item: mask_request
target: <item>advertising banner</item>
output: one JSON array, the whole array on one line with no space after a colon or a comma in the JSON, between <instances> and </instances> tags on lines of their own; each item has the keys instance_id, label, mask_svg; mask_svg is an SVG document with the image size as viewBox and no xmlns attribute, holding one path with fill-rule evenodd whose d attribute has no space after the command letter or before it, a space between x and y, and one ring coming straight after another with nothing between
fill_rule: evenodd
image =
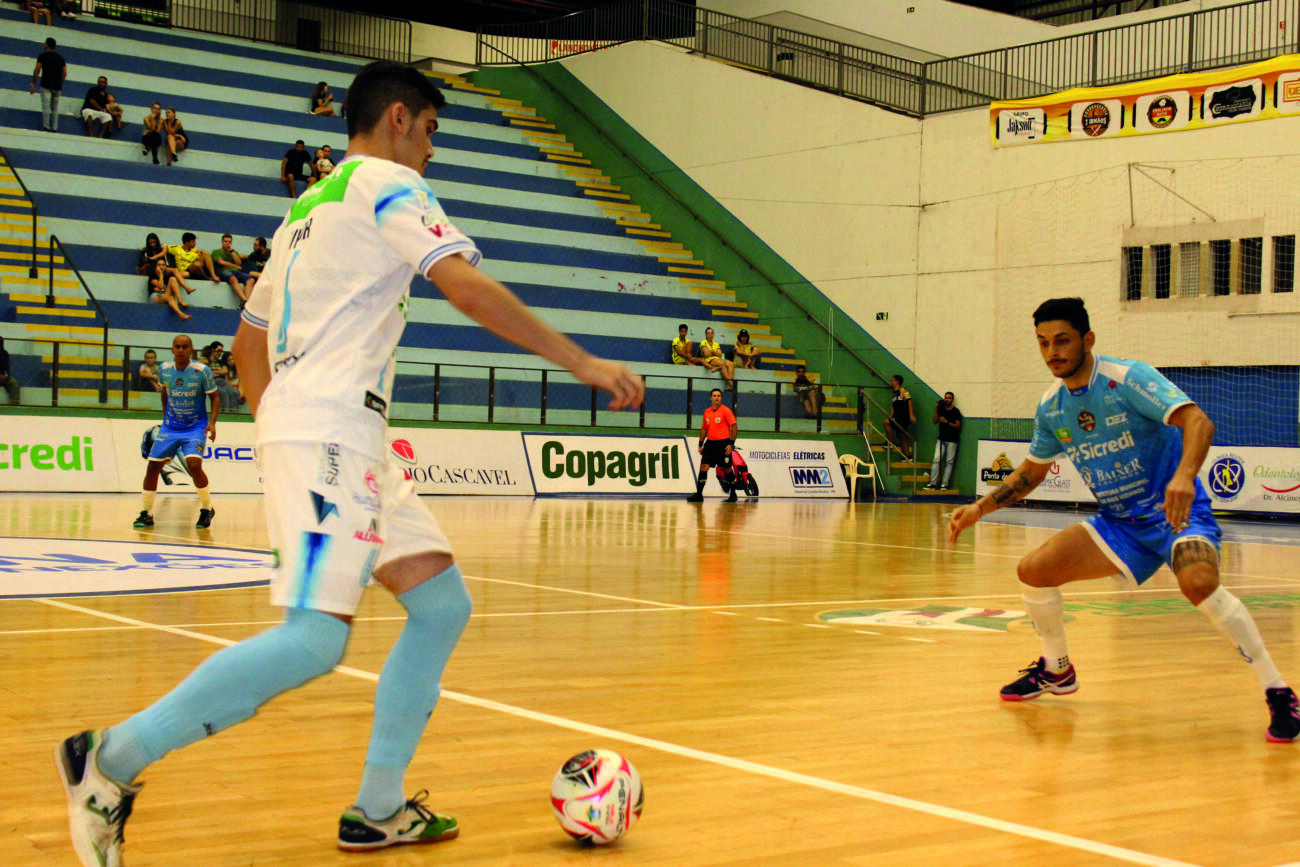
<instances>
[{"instance_id":1,"label":"advertising banner","mask_svg":"<svg viewBox=\"0 0 1300 867\"><path fill-rule=\"evenodd\" d=\"M103 419L6 416L0 428L0 491L43 491L82 492L119 490L118 468L115 458L113 435L109 422Z\"/></svg>"},{"instance_id":2,"label":"advertising banner","mask_svg":"<svg viewBox=\"0 0 1300 867\"><path fill-rule=\"evenodd\" d=\"M1030 144L1174 132L1288 116L1300 111L1300 55L1286 55L1250 65L1198 73L1189 73L1113 86L1074 89L1032 99L993 102L991 106L990 131L994 148Z\"/></svg>"},{"instance_id":3,"label":"advertising banner","mask_svg":"<svg viewBox=\"0 0 1300 867\"><path fill-rule=\"evenodd\" d=\"M390 428L390 459L409 473L419 494L453 494L534 495L534 490L520 433L516 431L491 431L460 429L434 429Z\"/></svg>"},{"instance_id":4,"label":"advertising banner","mask_svg":"<svg viewBox=\"0 0 1300 867\"><path fill-rule=\"evenodd\" d=\"M536 494L691 494L695 489L694 481L698 457L693 442L689 446L686 437L611 436L563 434L523 433L522 438Z\"/></svg>"},{"instance_id":5,"label":"advertising banner","mask_svg":"<svg viewBox=\"0 0 1300 867\"><path fill-rule=\"evenodd\" d=\"M834 498L848 499L848 489L838 462L839 458L835 447L830 441L754 439L746 441L738 450L759 487L760 496ZM711 482L704 491L721 496L720 488Z\"/></svg>"},{"instance_id":6,"label":"advertising banner","mask_svg":"<svg viewBox=\"0 0 1300 867\"><path fill-rule=\"evenodd\" d=\"M1235 447L1212 447L1200 475L1216 510L1281 513L1300 513L1300 449Z\"/></svg>"},{"instance_id":7,"label":"advertising banner","mask_svg":"<svg viewBox=\"0 0 1300 867\"><path fill-rule=\"evenodd\" d=\"M207 442L203 456L203 465L213 493L262 493L261 477L253 444L254 425L246 420L232 421L219 417L217 423L217 440ZM106 423L111 425L119 486L110 490L139 491L148 462L141 452L143 437L147 431L161 424L160 416L158 420L114 419ZM165 463L160 474L158 490L161 495L175 490L192 494L194 485L183 462L178 456Z\"/></svg>"},{"instance_id":8,"label":"advertising banner","mask_svg":"<svg viewBox=\"0 0 1300 867\"><path fill-rule=\"evenodd\" d=\"M977 453L976 495L980 496L997 487L1028 457L1030 443L1019 441L980 440ZM1096 502L1095 498L1084 483L1081 475L1065 455L1061 455L1052 465L1046 478L1025 500L1069 502Z\"/></svg>"}]
</instances>

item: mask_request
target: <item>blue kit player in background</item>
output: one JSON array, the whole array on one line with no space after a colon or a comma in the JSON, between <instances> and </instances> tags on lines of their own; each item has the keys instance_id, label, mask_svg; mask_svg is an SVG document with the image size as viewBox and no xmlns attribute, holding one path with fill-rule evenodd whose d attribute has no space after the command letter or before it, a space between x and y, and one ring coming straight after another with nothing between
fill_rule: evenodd
<instances>
[{"instance_id":1,"label":"blue kit player in background","mask_svg":"<svg viewBox=\"0 0 1300 867\"><path fill-rule=\"evenodd\" d=\"M142 492L142 511L132 524L136 528L154 527L152 512L162 468L177 452L182 456L193 479L201 506L196 528L209 529L215 511L211 505L209 482L201 465L207 440L214 440L220 404L216 383L209 366L192 358L193 346L190 336L177 334L172 343L173 360L162 364L157 373L164 410L163 424L150 452ZM206 405L209 399L211 403L210 415Z\"/></svg>"},{"instance_id":2,"label":"blue kit player in background","mask_svg":"<svg viewBox=\"0 0 1300 867\"><path fill-rule=\"evenodd\" d=\"M1275 667L1248 609L1218 581L1220 531L1198 475L1214 436L1214 423L1182 391L1148 364L1092 354L1095 339L1083 301L1079 297L1047 300L1033 314L1042 359L1058 379L1040 399L1029 456L997 489L952 514L949 525L950 541L992 511L1022 499L1044 480L1053 461L1064 452L1100 502L1099 515L1058 533L1019 562L1018 573L1023 600L1043 643L1043 654L1000 692L1009 701L1031 700L1045 693L1069 694L1079 689L1075 670L1067 654L1061 584L1121 574L1134 586L1144 583L1164 564L1169 564L1183 593L1235 647L1259 678L1271 716L1266 738L1273 742L1293 742L1300 734L1300 716L1296 696Z\"/></svg>"}]
</instances>

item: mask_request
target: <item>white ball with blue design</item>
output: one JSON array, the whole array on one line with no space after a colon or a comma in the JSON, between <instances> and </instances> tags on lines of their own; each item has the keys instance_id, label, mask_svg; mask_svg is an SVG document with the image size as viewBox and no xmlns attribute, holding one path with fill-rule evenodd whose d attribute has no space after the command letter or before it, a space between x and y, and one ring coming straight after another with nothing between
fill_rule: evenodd
<instances>
[{"instance_id":1,"label":"white ball with blue design","mask_svg":"<svg viewBox=\"0 0 1300 867\"><path fill-rule=\"evenodd\" d=\"M555 775L551 788L551 805L557 820L565 831L579 841L599 845L611 843L627 833L638 820L643 809L644 791L639 773L627 759L615 751L604 749L586 750L570 758Z\"/></svg>"}]
</instances>

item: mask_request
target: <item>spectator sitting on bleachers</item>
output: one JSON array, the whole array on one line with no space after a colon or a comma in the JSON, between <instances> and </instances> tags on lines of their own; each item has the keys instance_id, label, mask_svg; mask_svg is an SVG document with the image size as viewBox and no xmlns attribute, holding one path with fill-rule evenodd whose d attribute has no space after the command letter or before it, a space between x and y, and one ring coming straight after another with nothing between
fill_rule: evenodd
<instances>
[{"instance_id":1,"label":"spectator sitting on bleachers","mask_svg":"<svg viewBox=\"0 0 1300 867\"><path fill-rule=\"evenodd\" d=\"M802 365L798 365L795 370L796 375L793 384L794 390L803 407L805 418L816 418L819 410L824 402L824 393L806 376L806 368Z\"/></svg>"},{"instance_id":2,"label":"spectator sitting on bleachers","mask_svg":"<svg viewBox=\"0 0 1300 867\"><path fill-rule=\"evenodd\" d=\"M141 139L143 153L152 153L153 164L159 164L158 149L162 144L163 126L163 120L160 103L154 102L151 107L151 113L145 116L142 122L144 131Z\"/></svg>"},{"instance_id":3,"label":"spectator sitting on bleachers","mask_svg":"<svg viewBox=\"0 0 1300 867\"><path fill-rule=\"evenodd\" d=\"M147 234L145 246L141 249L137 266L137 274L152 278L153 274L161 268L164 281L169 277L175 278L180 287L191 293L194 291L184 280L182 275L173 258L161 243L157 234L152 232Z\"/></svg>"},{"instance_id":4,"label":"spectator sitting on bleachers","mask_svg":"<svg viewBox=\"0 0 1300 867\"><path fill-rule=\"evenodd\" d=\"M187 232L182 235L182 244L169 246L168 250L174 259L181 275L202 278L206 275L212 282L221 282L214 269L212 259L208 251L198 249L196 235L191 232ZM187 291L194 291L187 287Z\"/></svg>"},{"instance_id":5,"label":"spectator sitting on bleachers","mask_svg":"<svg viewBox=\"0 0 1300 867\"><path fill-rule=\"evenodd\" d=\"M167 162L168 166L177 161L180 153L188 148L190 140L188 134L184 129L182 122L176 116L174 108L168 106L166 110L162 125L162 132L165 137Z\"/></svg>"},{"instance_id":6,"label":"spectator sitting on bleachers","mask_svg":"<svg viewBox=\"0 0 1300 867\"><path fill-rule=\"evenodd\" d=\"M115 132L124 129L124 123L122 119L123 107L118 103L114 94L110 91L106 96L107 101L106 106L106 110L112 118L112 128Z\"/></svg>"},{"instance_id":7,"label":"spectator sitting on bleachers","mask_svg":"<svg viewBox=\"0 0 1300 867\"><path fill-rule=\"evenodd\" d=\"M323 179L335 168L331 158L332 150L329 145L324 145L316 151L316 160L315 164L318 177Z\"/></svg>"},{"instance_id":8,"label":"spectator sitting on bleachers","mask_svg":"<svg viewBox=\"0 0 1300 867\"><path fill-rule=\"evenodd\" d=\"M145 352L143 363L138 368L134 389L138 391L161 391L162 387L158 380L157 371L157 356L155 351L151 349Z\"/></svg>"},{"instance_id":9,"label":"spectator sitting on bleachers","mask_svg":"<svg viewBox=\"0 0 1300 867\"><path fill-rule=\"evenodd\" d=\"M199 356L209 367L216 383L221 405L225 407L232 407L240 403L240 395L237 389L230 383L231 371L229 360L231 355L224 350L224 344L220 341L214 341L200 352Z\"/></svg>"},{"instance_id":10,"label":"spectator sitting on bleachers","mask_svg":"<svg viewBox=\"0 0 1300 867\"><path fill-rule=\"evenodd\" d=\"M726 359L719 344L714 340L714 329L706 328L704 340L700 341L699 352L700 363L712 370L721 374L728 389L734 388L734 364Z\"/></svg>"},{"instance_id":11,"label":"spectator sitting on bleachers","mask_svg":"<svg viewBox=\"0 0 1300 867\"><path fill-rule=\"evenodd\" d=\"M281 180L285 184L290 197L296 198L298 194L296 184L300 180L306 180L304 191L316 182L316 171L311 162L311 156L305 147L304 141L300 139L295 142L294 147L287 151L282 159L281 172Z\"/></svg>"},{"instance_id":12,"label":"spectator sitting on bleachers","mask_svg":"<svg viewBox=\"0 0 1300 867\"><path fill-rule=\"evenodd\" d=\"M253 250L242 258L244 270L252 277L252 282L245 288L251 294L252 288L269 258L271 251L267 244L266 239L262 236L258 236L254 241Z\"/></svg>"},{"instance_id":13,"label":"spectator sitting on bleachers","mask_svg":"<svg viewBox=\"0 0 1300 867\"><path fill-rule=\"evenodd\" d=\"M62 17L71 19L75 19L81 11L80 3L76 0L50 0L50 4L57 13Z\"/></svg>"},{"instance_id":14,"label":"spectator sitting on bleachers","mask_svg":"<svg viewBox=\"0 0 1300 867\"><path fill-rule=\"evenodd\" d=\"M95 127L99 127L99 137L108 138L112 128L113 117L108 110L108 102L107 79L104 75L97 79L97 84L89 89L83 101L81 116L85 124L87 137L95 136Z\"/></svg>"},{"instance_id":15,"label":"spectator sitting on bleachers","mask_svg":"<svg viewBox=\"0 0 1300 867\"><path fill-rule=\"evenodd\" d=\"M735 363L745 369L758 369L758 357L761 351L758 347L750 342L750 336L747 330L743 329L738 332L734 349Z\"/></svg>"},{"instance_id":16,"label":"spectator sitting on bleachers","mask_svg":"<svg viewBox=\"0 0 1300 867\"><path fill-rule=\"evenodd\" d=\"M154 271L149 275L147 285L148 300L152 303L167 304L180 320L187 320L192 317L188 314L183 312L180 308L188 306L183 299L178 278L171 273L164 260L157 260L154 264Z\"/></svg>"},{"instance_id":17,"label":"spectator sitting on bleachers","mask_svg":"<svg viewBox=\"0 0 1300 867\"><path fill-rule=\"evenodd\" d=\"M242 258L233 248L232 238L231 234L223 234L221 247L211 251L211 257L220 278L228 283L239 299L241 308L247 299L253 283L253 277L243 269Z\"/></svg>"},{"instance_id":18,"label":"spectator sitting on bleachers","mask_svg":"<svg viewBox=\"0 0 1300 867\"><path fill-rule=\"evenodd\" d=\"M672 341L672 363L680 365L695 365L700 363L693 353L693 344L687 337L689 329L687 324L679 324L679 336Z\"/></svg>"},{"instance_id":19,"label":"spectator sitting on bleachers","mask_svg":"<svg viewBox=\"0 0 1300 867\"><path fill-rule=\"evenodd\" d=\"M315 86L311 99L311 106L310 113L323 116L335 116L335 111L332 104L333 96L330 92L326 82L322 81Z\"/></svg>"},{"instance_id":20,"label":"spectator sitting on bleachers","mask_svg":"<svg viewBox=\"0 0 1300 867\"><path fill-rule=\"evenodd\" d=\"M9 353L4 348L4 339L0 336L0 386L7 392L9 403L14 404L19 403L21 387L11 373Z\"/></svg>"},{"instance_id":21,"label":"spectator sitting on bleachers","mask_svg":"<svg viewBox=\"0 0 1300 867\"><path fill-rule=\"evenodd\" d=\"M31 13L33 24L39 24L39 16L43 15L47 26L52 26L52 14L50 9L43 5L42 0L26 0L23 4L23 10Z\"/></svg>"}]
</instances>

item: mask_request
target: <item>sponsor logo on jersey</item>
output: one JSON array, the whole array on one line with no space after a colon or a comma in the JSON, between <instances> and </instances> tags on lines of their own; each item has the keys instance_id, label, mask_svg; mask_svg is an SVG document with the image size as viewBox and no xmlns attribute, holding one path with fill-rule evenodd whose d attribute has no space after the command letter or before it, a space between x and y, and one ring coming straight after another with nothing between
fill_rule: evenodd
<instances>
[{"instance_id":1,"label":"sponsor logo on jersey","mask_svg":"<svg viewBox=\"0 0 1300 867\"><path fill-rule=\"evenodd\" d=\"M379 479L372 470L367 470L364 477L364 482L367 489L371 494L378 494L380 489Z\"/></svg>"},{"instance_id":2,"label":"sponsor logo on jersey","mask_svg":"<svg viewBox=\"0 0 1300 867\"><path fill-rule=\"evenodd\" d=\"M1178 107L1176 101L1168 95L1162 95L1151 102L1147 110L1147 119L1152 126L1158 129L1162 129L1169 126L1177 117Z\"/></svg>"},{"instance_id":3,"label":"sponsor logo on jersey","mask_svg":"<svg viewBox=\"0 0 1300 867\"><path fill-rule=\"evenodd\" d=\"M1136 446L1136 441L1131 431L1125 431L1121 436L1099 443L1083 443L1079 445L1067 447L1067 452L1076 466L1083 460L1093 460L1119 453Z\"/></svg>"},{"instance_id":4,"label":"sponsor logo on jersey","mask_svg":"<svg viewBox=\"0 0 1300 867\"><path fill-rule=\"evenodd\" d=\"M989 467L981 468L980 477L982 482L1002 482L1014 471L1014 467L1005 452L1001 452L991 463Z\"/></svg>"},{"instance_id":5,"label":"sponsor logo on jersey","mask_svg":"<svg viewBox=\"0 0 1300 867\"><path fill-rule=\"evenodd\" d=\"M1107 426L1117 426L1127 423L1127 412L1109 416L1106 417L1105 422Z\"/></svg>"},{"instance_id":6,"label":"sponsor logo on jersey","mask_svg":"<svg viewBox=\"0 0 1300 867\"><path fill-rule=\"evenodd\" d=\"M1084 133L1093 137L1103 135L1109 128L1111 121L1111 113L1109 108L1101 102L1095 102L1085 107L1081 115L1081 123Z\"/></svg>"},{"instance_id":7,"label":"sponsor logo on jersey","mask_svg":"<svg viewBox=\"0 0 1300 867\"><path fill-rule=\"evenodd\" d=\"M335 443L326 443L321 445L321 455L318 470L318 482L330 486L337 486L340 469L339 461L340 447Z\"/></svg>"},{"instance_id":8,"label":"sponsor logo on jersey","mask_svg":"<svg viewBox=\"0 0 1300 867\"><path fill-rule=\"evenodd\" d=\"M1073 442L1071 430L1065 427L1055 429L1055 437L1062 443L1071 443Z\"/></svg>"},{"instance_id":9,"label":"sponsor logo on jersey","mask_svg":"<svg viewBox=\"0 0 1300 867\"><path fill-rule=\"evenodd\" d=\"M309 492L313 509L316 515L318 524L322 523L331 515L338 516L339 512L336 504L330 501L326 500L324 496L313 490Z\"/></svg>"},{"instance_id":10,"label":"sponsor logo on jersey","mask_svg":"<svg viewBox=\"0 0 1300 867\"><path fill-rule=\"evenodd\" d=\"M383 540L378 534L378 527L376 519L372 519L367 529L363 531L356 531L353 538L360 541L383 545Z\"/></svg>"},{"instance_id":11,"label":"sponsor logo on jersey","mask_svg":"<svg viewBox=\"0 0 1300 867\"><path fill-rule=\"evenodd\" d=\"M1228 454L1220 457L1211 464L1208 473L1209 490L1213 497L1220 500L1229 501L1236 498L1243 491L1246 475L1243 461L1239 456Z\"/></svg>"},{"instance_id":12,"label":"sponsor logo on jersey","mask_svg":"<svg viewBox=\"0 0 1300 867\"><path fill-rule=\"evenodd\" d=\"M1094 430L1096 426L1096 420L1095 416L1086 410L1082 410L1078 415L1077 420L1080 427L1084 430L1090 432Z\"/></svg>"},{"instance_id":13,"label":"sponsor logo on jersey","mask_svg":"<svg viewBox=\"0 0 1300 867\"><path fill-rule=\"evenodd\" d=\"M385 419L387 418L387 401L367 389L365 393L364 402L365 407L375 412Z\"/></svg>"}]
</instances>

